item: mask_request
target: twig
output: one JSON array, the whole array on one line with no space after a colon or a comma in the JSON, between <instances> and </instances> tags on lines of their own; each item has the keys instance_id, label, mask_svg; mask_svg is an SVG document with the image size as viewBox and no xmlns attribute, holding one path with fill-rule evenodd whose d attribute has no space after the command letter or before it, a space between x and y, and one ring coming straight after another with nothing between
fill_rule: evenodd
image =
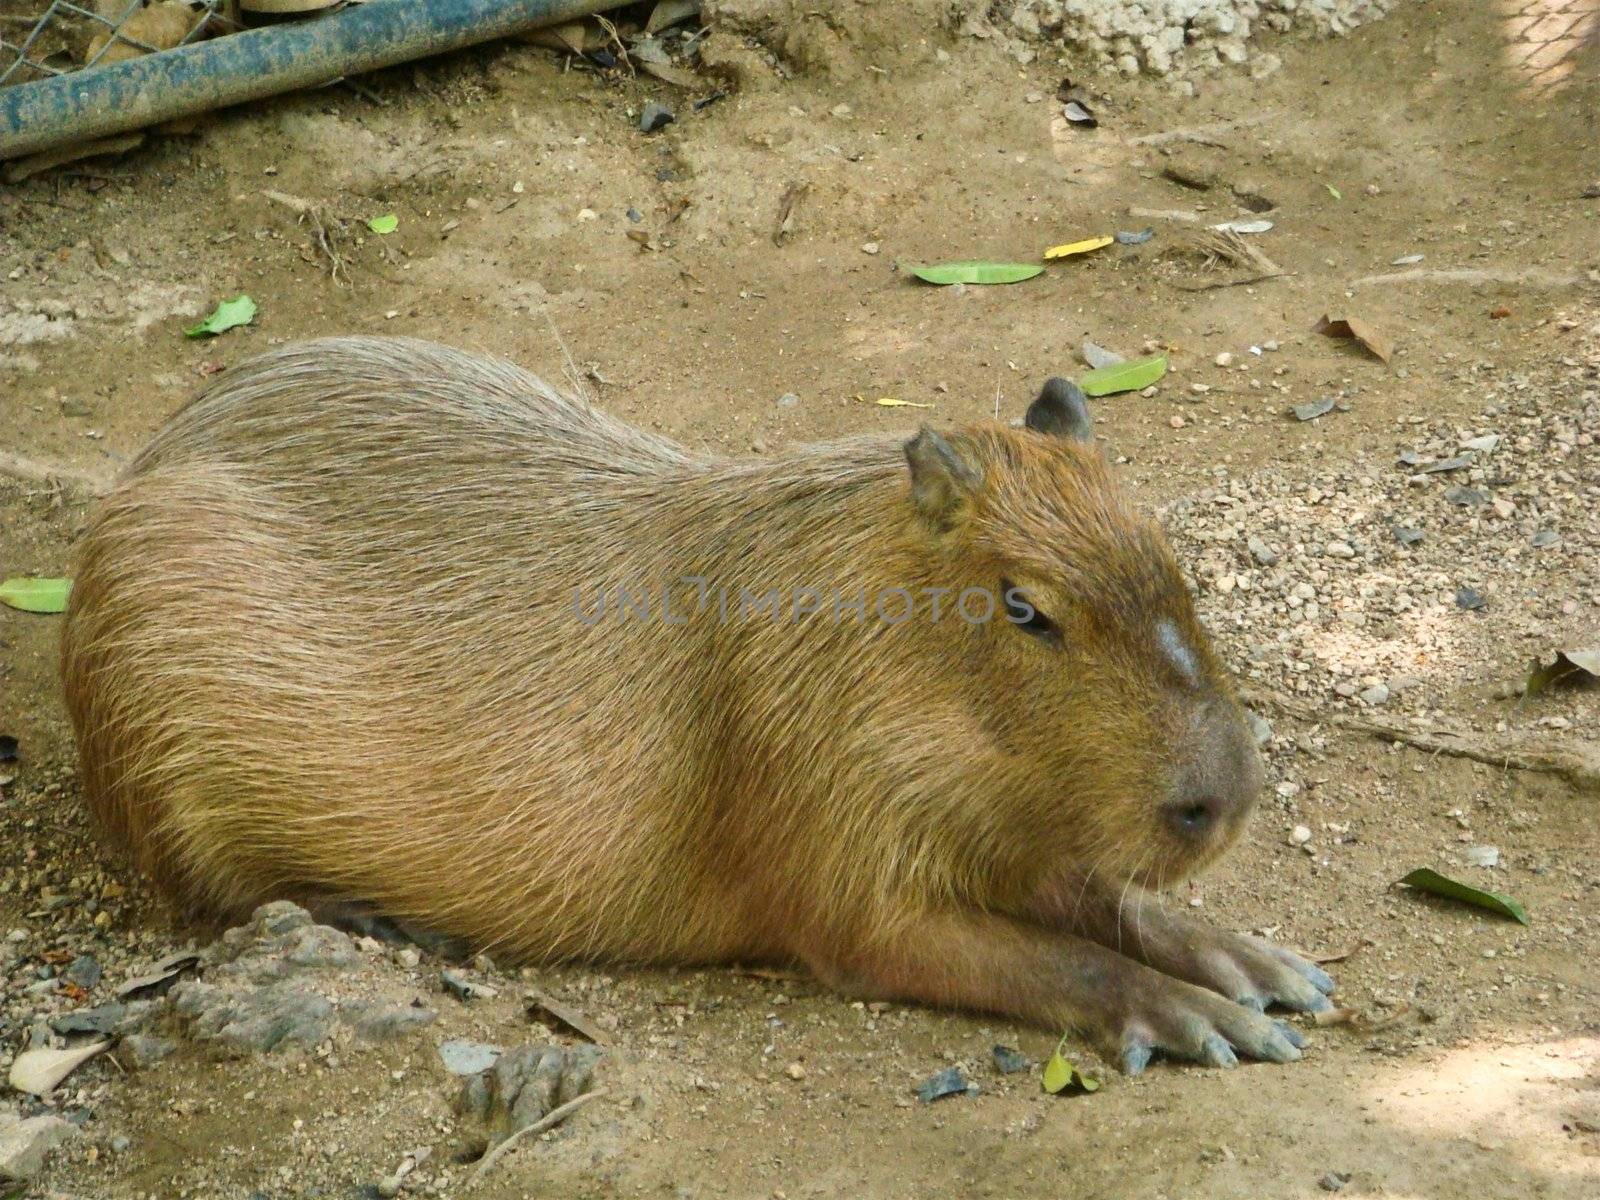
<instances>
[{"instance_id":1,"label":"twig","mask_svg":"<svg viewBox=\"0 0 1600 1200\"><path fill-rule=\"evenodd\" d=\"M606 1088L588 1092L560 1106L535 1123L516 1131L486 1152L465 1185L470 1188L480 1181L506 1153L522 1140L537 1136L562 1122L583 1106L608 1094Z\"/></svg>"},{"instance_id":2,"label":"twig","mask_svg":"<svg viewBox=\"0 0 1600 1200\"><path fill-rule=\"evenodd\" d=\"M1300 720L1327 723L1348 731L1403 744L1419 750L1480 762L1506 770L1514 769L1553 774L1564 779L1580 790L1600 790L1600 754L1582 747L1572 749L1524 743L1485 744L1462 730L1415 731L1394 724L1314 711L1284 696L1268 693L1257 693L1256 699Z\"/></svg>"},{"instance_id":3,"label":"twig","mask_svg":"<svg viewBox=\"0 0 1600 1200\"><path fill-rule=\"evenodd\" d=\"M350 281L347 264L335 247L335 242L340 230L336 229L330 232L330 222L343 223L344 219L330 212L323 206L288 193L272 190L263 190L262 195L269 200L291 209L303 220L309 221L315 233L317 244L329 261L331 279L339 286L341 273L346 284Z\"/></svg>"},{"instance_id":4,"label":"twig","mask_svg":"<svg viewBox=\"0 0 1600 1200\"><path fill-rule=\"evenodd\" d=\"M26 482L50 484L55 483L96 496L105 494L111 487L110 479L61 464L31 459L0 449L0 474Z\"/></svg>"},{"instance_id":5,"label":"twig","mask_svg":"<svg viewBox=\"0 0 1600 1200\"><path fill-rule=\"evenodd\" d=\"M1519 269L1490 270L1484 269L1427 269L1388 273L1358 278L1349 285L1354 287L1388 284L1430 283L1478 286L1488 284L1518 285L1557 288L1580 286L1585 282L1584 276L1549 271L1541 268L1530 267Z\"/></svg>"},{"instance_id":6,"label":"twig","mask_svg":"<svg viewBox=\"0 0 1600 1200\"><path fill-rule=\"evenodd\" d=\"M389 101L372 89L350 78L346 77L337 82L358 96L379 107L385 107L389 106Z\"/></svg>"},{"instance_id":7,"label":"twig","mask_svg":"<svg viewBox=\"0 0 1600 1200\"><path fill-rule=\"evenodd\" d=\"M608 36L615 47L621 62L626 68L630 76L636 76L637 72L625 45L622 40L615 25L603 15L596 13L594 19Z\"/></svg>"},{"instance_id":8,"label":"twig","mask_svg":"<svg viewBox=\"0 0 1600 1200\"><path fill-rule=\"evenodd\" d=\"M1190 292L1202 292L1248 285L1278 278L1295 276L1298 272L1279 271L1246 277L1241 279L1196 285L1176 284L1179 290Z\"/></svg>"},{"instance_id":9,"label":"twig","mask_svg":"<svg viewBox=\"0 0 1600 1200\"><path fill-rule=\"evenodd\" d=\"M1268 119L1266 114L1243 119L1222 121L1193 127L1176 129L1128 138L1127 144L1137 146L1154 146L1176 141L1186 141L1215 146L1221 144L1209 139L1217 135L1263 123Z\"/></svg>"}]
</instances>

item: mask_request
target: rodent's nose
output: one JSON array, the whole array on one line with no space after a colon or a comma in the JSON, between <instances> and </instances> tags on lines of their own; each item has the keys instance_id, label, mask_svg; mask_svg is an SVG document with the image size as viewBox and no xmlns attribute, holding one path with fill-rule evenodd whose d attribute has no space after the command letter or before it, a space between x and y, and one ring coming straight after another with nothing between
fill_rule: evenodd
<instances>
[{"instance_id":1,"label":"rodent's nose","mask_svg":"<svg viewBox=\"0 0 1600 1200\"><path fill-rule=\"evenodd\" d=\"M1226 806L1222 800L1214 795L1176 801L1166 805L1165 816L1168 824L1179 836L1202 841L1208 839L1222 821Z\"/></svg>"},{"instance_id":2,"label":"rodent's nose","mask_svg":"<svg viewBox=\"0 0 1600 1200\"><path fill-rule=\"evenodd\" d=\"M1237 708L1219 703L1203 708L1195 721L1194 734L1199 744L1177 778L1161 813L1171 832L1185 841L1206 845L1221 843L1236 835L1253 805L1262 783L1262 769L1254 742Z\"/></svg>"}]
</instances>

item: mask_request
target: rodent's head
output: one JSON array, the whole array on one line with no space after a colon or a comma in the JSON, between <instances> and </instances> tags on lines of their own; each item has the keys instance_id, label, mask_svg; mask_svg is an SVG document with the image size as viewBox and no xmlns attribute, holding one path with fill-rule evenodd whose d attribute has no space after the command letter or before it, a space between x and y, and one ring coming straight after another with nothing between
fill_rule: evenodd
<instances>
[{"instance_id":1,"label":"rodent's head","mask_svg":"<svg viewBox=\"0 0 1600 1200\"><path fill-rule=\"evenodd\" d=\"M1191 597L1167 540L1155 522L1136 512L1117 486L1094 440L1086 401L1075 384L1052 378L1028 411L1023 430L986 425L943 436L926 427L905 446L913 501L941 574L990 591L1001 601L993 620L966 626L976 643L960 671L976 690L974 718L985 726L1017 786L1004 817L1032 841L1038 853L1109 879L1161 886L1200 871L1237 840L1263 781L1253 738L1193 608Z\"/></svg>"}]
</instances>

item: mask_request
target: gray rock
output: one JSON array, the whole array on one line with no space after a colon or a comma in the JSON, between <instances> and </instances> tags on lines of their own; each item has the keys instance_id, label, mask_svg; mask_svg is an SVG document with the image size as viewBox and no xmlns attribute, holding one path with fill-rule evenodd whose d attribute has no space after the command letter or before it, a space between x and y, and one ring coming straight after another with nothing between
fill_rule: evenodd
<instances>
[{"instance_id":1,"label":"gray rock","mask_svg":"<svg viewBox=\"0 0 1600 1200\"><path fill-rule=\"evenodd\" d=\"M639 125L640 130L645 133L653 133L674 121L675 117L670 109L656 101L651 101L646 104L641 114Z\"/></svg>"},{"instance_id":2,"label":"gray rock","mask_svg":"<svg viewBox=\"0 0 1600 1200\"><path fill-rule=\"evenodd\" d=\"M102 976L102 970L99 964L91 955L80 955L66 969L64 976L68 982L85 989L91 989L99 983Z\"/></svg>"},{"instance_id":3,"label":"gray rock","mask_svg":"<svg viewBox=\"0 0 1600 1200\"><path fill-rule=\"evenodd\" d=\"M488 1143L499 1142L515 1131L537 1122L553 1109L591 1090L594 1071L605 1053L601 1048L588 1044L575 1046L524 1046L502 1054L489 1071L468 1078L456 1100L457 1111L481 1123Z\"/></svg>"},{"instance_id":4,"label":"gray rock","mask_svg":"<svg viewBox=\"0 0 1600 1200\"><path fill-rule=\"evenodd\" d=\"M502 1048L478 1042L462 1039L450 1039L439 1045L438 1052L446 1070L453 1074L463 1076L479 1075L493 1067L503 1052Z\"/></svg>"},{"instance_id":5,"label":"gray rock","mask_svg":"<svg viewBox=\"0 0 1600 1200\"><path fill-rule=\"evenodd\" d=\"M977 1091L976 1087L969 1083L959 1065L944 1069L922 1081L916 1089L919 1099L924 1103L930 1103L949 1097Z\"/></svg>"},{"instance_id":6,"label":"gray rock","mask_svg":"<svg viewBox=\"0 0 1600 1200\"><path fill-rule=\"evenodd\" d=\"M796 393L789 392L780 396L777 401L778 406L785 407L792 407L797 406L800 402L800 398Z\"/></svg>"},{"instance_id":7,"label":"gray rock","mask_svg":"<svg viewBox=\"0 0 1600 1200\"><path fill-rule=\"evenodd\" d=\"M342 969L356 966L360 961L358 953L349 937L340 931L326 926L313 926L306 929L296 930L290 937L284 948L286 961L301 967L321 969L337 968Z\"/></svg>"},{"instance_id":8,"label":"gray rock","mask_svg":"<svg viewBox=\"0 0 1600 1200\"><path fill-rule=\"evenodd\" d=\"M359 1036L371 1040L392 1040L434 1022L438 1018L435 1010L413 1005L375 1003L371 1004L347 1006L344 1015Z\"/></svg>"},{"instance_id":9,"label":"gray rock","mask_svg":"<svg viewBox=\"0 0 1600 1200\"><path fill-rule=\"evenodd\" d=\"M78 1132L69 1122L50 1114L24 1119L10 1113L0 1113L0 1181L27 1182L36 1177L43 1169L47 1156L54 1150L77 1136Z\"/></svg>"},{"instance_id":10,"label":"gray rock","mask_svg":"<svg viewBox=\"0 0 1600 1200\"><path fill-rule=\"evenodd\" d=\"M144 1034L134 1034L125 1037L120 1041L117 1055L139 1070L156 1064L172 1054L177 1048L176 1043L170 1039Z\"/></svg>"},{"instance_id":11,"label":"gray rock","mask_svg":"<svg viewBox=\"0 0 1600 1200\"><path fill-rule=\"evenodd\" d=\"M334 1007L326 997L283 983L252 992L232 993L218 986L193 980L176 986L171 993L175 1010L188 1020L191 1036L198 1041L208 1043L228 1056L243 1056L268 1052L281 1047L314 1047L330 1034L335 1020Z\"/></svg>"},{"instance_id":12,"label":"gray rock","mask_svg":"<svg viewBox=\"0 0 1600 1200\"><path fill-rule=\"evenodd\" d=\"M309 912L300 906L288 901L278 901L259 906L252 914L250 927L262 935L277 936L314 925L314 921Z\"/></svg>"},{"instance_id":13,"label":"gray rock","mask_svg":"<svg viewBox=\"0 0 1600 1200\"><path fill-rule=\"evenodd\" d=\"M1275 565L1279 560L1279 555L1259 537L1252 535L1247 540L1247 547L1251 555L1258 564L1269 567Z\"/></svg>"},{"instance_id":14,"label":"gray rock","mask_svg":"<svg viewBox=\"0 0 1600 1200\"><path fill-rule=\"evenodd\" d=\"M77 1010L52 1017L49 1021L51 1027L57 1034L86 1033L97 1033L108 1034L118 1030L127 1018L128 1005L114 1002L92 1008Z\"/></svg>"},{"instance_id":15,"label":"gray rock","mask_svg":"<svg viewBox=\"0 0 1600 1200\"><path fill-rule=\"evenodd\" d=\"M1362 702L1370 706L1379 706L1385 704L1390 699L1390 690L1386 685L1379 683L1370 686L1360 691L1359 697Z\"/></svg>"}]
</instances>

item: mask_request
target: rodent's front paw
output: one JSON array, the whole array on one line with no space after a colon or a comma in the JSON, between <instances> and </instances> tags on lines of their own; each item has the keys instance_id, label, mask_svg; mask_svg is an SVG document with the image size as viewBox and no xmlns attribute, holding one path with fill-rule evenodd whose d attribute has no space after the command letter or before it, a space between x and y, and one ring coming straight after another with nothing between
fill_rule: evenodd
<instances>
[{"instance_id":1,"label":"rodent's front paw","mask_svg":"<svg viewBox=\"0 0 1600 1200\"><path fill-rule=\"evenodd\" d=\"M1192 969L1184 972L1184 977L1258 1012L1274 1004L1297 1011L1316 1013L1333 1007L1327 996L1335 989L1335 980L1318 966L1287 950L1259 938L1202 927L1192 934Z\"/></svg>"},{"instance_id":2,"label":"rodent's front paw","mask_svg":"<svg viewBox=\"0 0 1600 1200\"><path fill-rule=\"evenodd\" d=\"M1135 1075L1144 1069L1155 1053L1214 1066L1232 1067L1240 1056L1263 1061L1288 1062L1299 1059L1306 1040L1296 1029L1222 996L1171 977L1153 973L1142 980L1136 994L1125 997L1126 1006L1110 1032L1116 1041L1115 1052L1124 1072Z\"/></svg>"}]
</instances>

